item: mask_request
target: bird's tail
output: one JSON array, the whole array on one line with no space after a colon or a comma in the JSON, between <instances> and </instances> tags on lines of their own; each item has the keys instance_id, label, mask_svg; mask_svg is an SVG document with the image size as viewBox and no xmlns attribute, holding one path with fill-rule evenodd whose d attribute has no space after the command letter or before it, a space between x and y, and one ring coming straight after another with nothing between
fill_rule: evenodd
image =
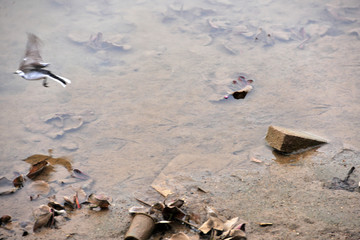
<instances>
[{"instance_id":1,"label":"bird's tail","mask_svg":"<svg viewBox=\"0 0 360 240\"><path fill-rule=\"evenodd\" d=\"M48 72L48 76L54 80L58 82L64 87L66 87L66 85L71 83L71 81L70 80L63 77L58 76L50 72Z\"/></svg>"}]
</instances>

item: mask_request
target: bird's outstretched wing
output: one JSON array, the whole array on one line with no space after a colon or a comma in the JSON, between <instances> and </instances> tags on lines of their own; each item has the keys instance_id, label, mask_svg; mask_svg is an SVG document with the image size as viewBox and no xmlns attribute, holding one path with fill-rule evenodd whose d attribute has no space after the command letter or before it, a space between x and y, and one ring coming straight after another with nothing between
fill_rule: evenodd
<instances>
[{"instance_id":1,"label":"bird's outstretched wing","mask_svg":"<svg viewBox=\"0 0 360 240\"><path fill-rule=\"evenodd\" d=\"M19 70L23 70L37 68L41 68L45 67L50 64L44 63L43 62L39 49L42 44L42 41L35 35L31 33L28 33L28 39L26 47L25 55L20 64Z\"/></svg>"}]
</instances>

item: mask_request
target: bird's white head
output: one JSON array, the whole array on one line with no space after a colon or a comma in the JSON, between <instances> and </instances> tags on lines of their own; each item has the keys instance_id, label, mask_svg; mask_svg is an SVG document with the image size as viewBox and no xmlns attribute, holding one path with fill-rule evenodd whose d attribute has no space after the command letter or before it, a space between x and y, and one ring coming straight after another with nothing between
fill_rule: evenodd
<instances>
[{"instance_id":1,"label":"bird's white head","mask_svg":"<svg viewBox=\"0 0 360 240\"><path fill-rule=\"evenodd\" d=\"M20 70L17 70L13 73L16 74L17 74L21 76L24 76L24 72Z\"/></svg>"}]
</instances>

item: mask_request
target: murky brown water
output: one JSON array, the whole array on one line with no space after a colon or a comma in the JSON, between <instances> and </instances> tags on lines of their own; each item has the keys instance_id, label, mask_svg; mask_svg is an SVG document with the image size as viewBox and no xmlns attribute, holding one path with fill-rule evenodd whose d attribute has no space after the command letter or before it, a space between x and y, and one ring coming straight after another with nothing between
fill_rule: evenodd
<instances>
[{"instance_id":1,"label":"murky brown water","mask_svg":"<svg viewBox=\"0 0 360 240\"><path fill-rule=\"evenodd\" d=\"M30 165L22 160L34 154L47 154L48 149L54 149L54 157L65 156L71 157L73 167L80 169L92 177L92 181L84 183L88 193L103 192L112 197L114 205L107 212L96 212L84 209L72 215L71 220L59 224L60 229L45 229L30 238L63 239L69 234L76 233L73 239L122 238L130 221L127 210L130 206L138 205L133 195L147 199L162 198L149 186L163 170L172 173L173 182L180 195L188 200L188 206L203 215L205 204L216 208L227 218L239 216L248 221L248 235L250 239L359 239L360 218L359 193L324 189L322 184L336 177L344 178L351 166L355 166L354 178L359 181L359 149L360 84L359 29L360 3L356 1L269 1L250 2L225 0L189 1L87 1L48 1L3 1L0 7L1 42L0 91L1 114L0 131L0 175L13 180L16 172L26 173ZM264 139L268 126L273 124L308 131L328 139L330 143L312 152L288 160L274 154L266 145ZM43 40L42 56L53 72L72 80L72 84L65 89L53 81L49 81L50 88L43 88L40 82L26 81L12 73L17 68L26 44L26 32L32 32ZM15 223L32 220L32 209L47 202L46 195L35 201L30 201L25 188L12 195L0 197L0 215L7 214L12 216ZM218 101L232 88L232 81L242 72L253 79L254 90L243 100ZM74 35L87 39L98 32L102 32L104 40L111 41L115 38L123 45L131 46L131 50L111 49L93 49L72 40ZM51 178L49 195L59 194L63 187L57 181L68 177L60 165ZM0 237L18 238L21 231L0 229ZM273 227L259 228L257 222L273 222ZM197 185L208 190L207 194L194 191ZM262 163L251 162L251 156L260 159Z\"/></svg>"}]
</instances>

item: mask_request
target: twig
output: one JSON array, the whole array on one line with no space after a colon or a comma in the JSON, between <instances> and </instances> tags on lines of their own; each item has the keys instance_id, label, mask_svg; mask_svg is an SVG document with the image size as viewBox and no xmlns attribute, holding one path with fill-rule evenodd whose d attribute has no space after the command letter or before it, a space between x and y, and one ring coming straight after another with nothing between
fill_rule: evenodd
<instances>
[{"instance_id":1,"label":"twig","mask_svg":"<svg viewBox=\"0 0 360 240\"><path fill-rule=\"evenodd\" d=\"M354 165L349 171L346 178L343 180L343 182L347 182L349 179L351 174L354 172L355 168Z\"/></svg>"},{"instance_id":2,"label":"twig","mask_svg":"<svg viewBox=\"0 0 360 240\"><path fill-rule=\"evenodd\" d=\"M141 203L147 206L151 207L152 205L146 202L135 197L136 200Z\"/></svg>"}]
</instances>

